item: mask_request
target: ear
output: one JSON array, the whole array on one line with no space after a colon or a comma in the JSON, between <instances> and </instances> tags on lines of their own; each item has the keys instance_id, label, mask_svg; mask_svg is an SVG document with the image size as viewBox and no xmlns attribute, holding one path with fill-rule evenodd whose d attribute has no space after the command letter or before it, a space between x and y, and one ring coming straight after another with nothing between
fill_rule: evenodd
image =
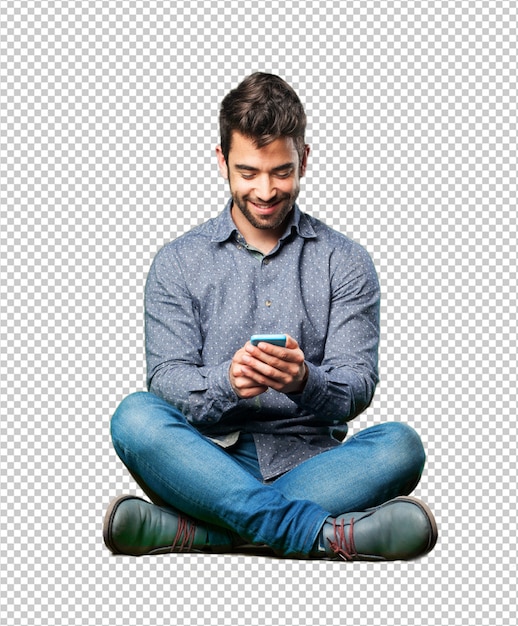
<instances>
[{"instance_id":1,"label":"ear","mask_svg":"<svg viewBox=\"0 0 518 626\"><path fill-rule=\"evenodd\" d=\"M224 179L228 180L229 176L227 164L220 145L216 146L216 154L218 163L218 167L220 172Z\"/></svg>"},{"instance_id":2,"label":"ear","mask_svg":"<svg viewBox=\"0 0 518 626\"><path fill-rule=\"evenodd\" d=\"M308 159L310 151L310 146L306 144L304 147L304 150L302 160L300 164L300 177L304 176L306 172Z\"/></svg>"}]
</instances>

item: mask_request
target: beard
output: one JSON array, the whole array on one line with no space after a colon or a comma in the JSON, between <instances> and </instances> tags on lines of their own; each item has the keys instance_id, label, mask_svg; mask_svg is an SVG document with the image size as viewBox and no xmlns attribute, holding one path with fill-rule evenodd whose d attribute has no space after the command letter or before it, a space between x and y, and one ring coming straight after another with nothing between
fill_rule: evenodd
<instances>
[{"instance_id":1,"label":"beard","mask_svg":"<svg viewBox=\"0 0 518 626\"><path fill-rule=\"evenodd\" d=\"M296 187L291 194L280 194L267 203L260 203L256 199L252 200L248 195L240 195L231 191L233 203L237 206L243 215L252 226L258 229L265 230L274 230L281 227L292 210L299 193L300 189ZM262 215L253 213L248 204L249 202L269 205L280 204L275 213L271 215Z\"/></svg>"}]
</instances>

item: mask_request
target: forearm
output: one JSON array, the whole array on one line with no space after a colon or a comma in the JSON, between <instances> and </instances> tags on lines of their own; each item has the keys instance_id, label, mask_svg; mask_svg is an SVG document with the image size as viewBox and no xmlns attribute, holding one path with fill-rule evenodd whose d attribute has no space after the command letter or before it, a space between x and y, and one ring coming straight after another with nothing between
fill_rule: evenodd
<instances>
[{"instance_id":1,"label":"forearm","mask_svg":"<svg viewBox=\"0 0 518 626\"><path fill-rule=\"evenodd\" d=\"M188 420L194 424L216 423L225 412L235 407L239 400L233 390L229 380L228 371L230 362L225 362L220 365L211 367L197 367L191 365L168 363L156 368L148 383L149 390L173 405L185 415Z\"/></svg>"},{"instance_id":2,"label":"forearm","mask_svg":"<svg viewBox=\"0 0 518 626\"><path fill-rule=\"evenodd\" d=\"M303 392L299 394L293 394L289 396L299 407L316 415L321 422L331 425L342 424L354 418L366 409L372 401L378 379L376 371L359 367L345 366L337 368L328 368L307 363L308 369L308 376Z\"/></svg>"},{"instance_id":3,"label":"forearm","mask_svg":"<svg viewBox=\"0 0 518 626\"><path fill-rule=\"evenodd\" d=\"M216 423L225 412L237 405L238 399L230 384L228 373L230 363L223 354L221 360L215 360L208 366L203 357L203 337L192 296L182 276L181 263L173 256L165 260L159 252L147 278L145 299L147 380L148 389L177 408L194 424Z\"/></svg>"}]
</instances>

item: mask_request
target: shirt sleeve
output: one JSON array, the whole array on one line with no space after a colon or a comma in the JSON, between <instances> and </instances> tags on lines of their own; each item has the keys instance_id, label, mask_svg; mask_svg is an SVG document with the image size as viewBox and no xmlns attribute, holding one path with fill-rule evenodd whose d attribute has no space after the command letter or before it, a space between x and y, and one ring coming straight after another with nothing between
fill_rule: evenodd
<instances>
[{"instance_id":1,"label":"shirt sleeve","mask_svg":"<svg viewBox=\"0 0 518 626\"><path fill-rule=\"evenodd\" d=\"M368 407L372 400L378 380L378 359L380 292L378 278L370 256L362 247L355 243L348 254L336 252L331 279L332 292L329 315L329 322L324 357L320 365L308 362L308 379L303 393L296 396L290 396L300 407L315 414L319 420L332 426L342 424L354 418Z\"/></svg>"},{"instance_id":2,"label":"shirt sleeve","mask_svg":"<svg viewBox=\"0 0 518 626\"><path fill-rule=\"evenodd\" d=\"M223 413L235 407L239 400L231 386L228 374L231 361L226 361L216 366L206 367L202 360L203 342L199 321L199 309L184 281L181 265L170 250L165 253L159 253L152 264L146 283L145 300L146 353L147 365L147 382L149 391L169 402L184 414L189 421L198 424L218 422Z\"/></svg>"}]
</instances>

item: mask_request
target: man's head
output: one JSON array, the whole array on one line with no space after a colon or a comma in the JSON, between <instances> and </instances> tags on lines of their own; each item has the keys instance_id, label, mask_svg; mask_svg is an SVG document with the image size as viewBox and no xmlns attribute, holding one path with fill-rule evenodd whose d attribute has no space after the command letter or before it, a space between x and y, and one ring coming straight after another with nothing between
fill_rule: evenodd
<instances>
[{"instance_id":1,"label":"man's head","mask_svg":"<svg viewBox=\"0 0 518 626\"><path fill-rule=\"evenodd\" d=\"M251 235L255 232L268 230L273 236L282 234L283 225L295 202L300 188L299 180L305 173L309 148L304 142L304 135L306 119L303 108L294 90L276 75L256 73L247 78L223 100L220 119L221 125L221 144L216 150L221 174L229 181L233 202L233 218L243 235Z\"/></svg>"},{"instance_id":2,"label":"man's head","mask_svg":"<svg viewBox=\"0 0 518 626\"><path fill-rule=\"evenodd\" d=\"M275 75L257 72L251 75L244 80L223 99L220 111L220 124L221 148L224 158L228 161L234 131L253 140L256 146L260 148L281 137L292 137L301 163L303 158L306 117L303 106L294 90L282 79Z\"/></svg>"}]
</instances>

